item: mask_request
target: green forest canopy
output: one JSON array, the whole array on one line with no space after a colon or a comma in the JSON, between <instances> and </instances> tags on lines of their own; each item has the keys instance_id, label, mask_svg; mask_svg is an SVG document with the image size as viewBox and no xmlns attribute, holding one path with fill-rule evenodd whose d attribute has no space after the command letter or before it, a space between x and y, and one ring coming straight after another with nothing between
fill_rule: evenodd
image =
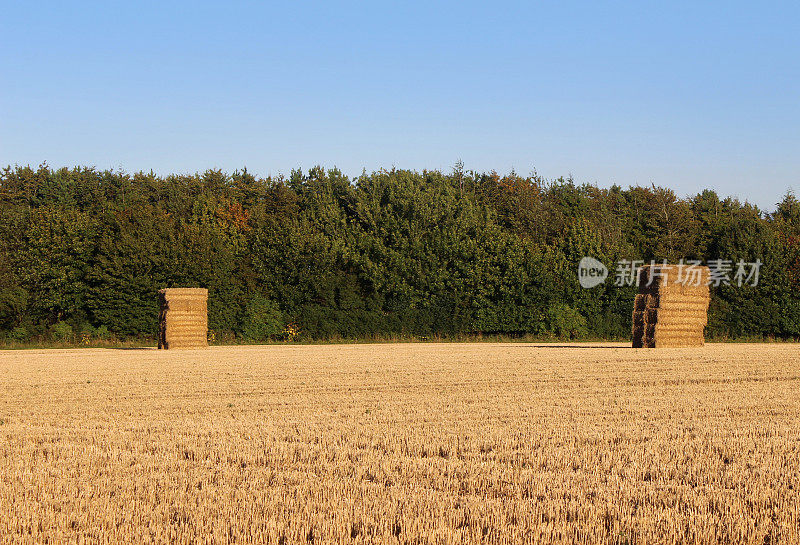
<instances>
[{"instance_id":1,"label":"green forest canopy","mask_svg":"<svg viewBox=\"0 0 800 545\"><path fill-rule=\"evenodd\" d=\"M579 287L576 266L583 256L593 256L612 268L618 260L726 259L762 262L758 286L722 286L713 288L707 333L716 338L761 337L792 338L800 336L800 203L789 193L772 214L707 189L685 200L663 187L602 188L567 181L491 173L385 170L350 179L337 170L318 167L284 177L257 178L245 170L227 174L213 169L202 174L161 176L79 168L54 170L44 165L38 168L6 167L0 176L0 336L23 339L65 336L65 332L108 331L120 337L156 337L158 288L196 286L209 288L209 327L219 336L264 340L293 323L305 339L474 334L584 336L616 338L629 336L634 286L615 287L612 279L590 291Z\"/></svg>"}]
</instances>

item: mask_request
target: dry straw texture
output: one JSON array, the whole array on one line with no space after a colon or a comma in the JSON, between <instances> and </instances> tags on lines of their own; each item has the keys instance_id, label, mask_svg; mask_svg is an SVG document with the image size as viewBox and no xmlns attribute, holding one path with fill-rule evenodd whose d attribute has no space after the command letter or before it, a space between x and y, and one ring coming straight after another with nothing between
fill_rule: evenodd
<instances>
[{"instance_id":1,"label":"dry straw texture","mask_svg":"<svg viewBox=\"0 0 800 545\"><path fill-rule=\"evenodd\" d=\"M184 348L198 348L207 347L207 308L208 290L204 288L167 288L159 291L160 312L159 321L159 348L169 349Z\"/></svg>"},{"instance_id":2,"label":"dry straw texture","mask_svg":"<svg viewBox=\"0 0 800 545\"><path fill-rule=\"evenodd\" d=\"M641 348L702 346L704 342L704 331L707 321L707 311L710 298L708 283L710 270L706 267L683 265L648 265L641 267L639 274L639 292L634 300L632 335L632 344L634 348Z\"/></svg>"},{"instance_id":3,"label":"dry straw texture","mask_svg":"<svg viewBox=\"0 0 800 545\"><path fill-rule=\"evenodd\" d=\"M800 539L800 354L794 345L708 345L702 348L637 351L622 345L533 346L526 344L221 347L181 352L89 350L0 352L0 542L11 543L355 543L532 543L645 544L698 543L792 544Z\"/></svg>"}]
</instances>

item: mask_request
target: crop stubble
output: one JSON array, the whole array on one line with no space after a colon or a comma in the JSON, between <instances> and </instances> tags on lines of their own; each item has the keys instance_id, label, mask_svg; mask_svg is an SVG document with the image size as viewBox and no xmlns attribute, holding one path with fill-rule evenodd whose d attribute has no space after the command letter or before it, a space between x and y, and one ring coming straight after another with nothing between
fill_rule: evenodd
<instances>
[{"instance_id":1,"label":"crop stubble","mask_svg":"<svg viewBox=\"0 0 800 545\"><path fill-rule=\"evenodd\" d=\"M711 345L693 349L633 350L622 345L438 344L218 347L200 351L104 350L0 351L0 534L2 542L196 543L265 542L509 543L513 542L652 543L701 542L798 543L800 519L800 357L793 345Z\"/></svg>"}]
</instances>

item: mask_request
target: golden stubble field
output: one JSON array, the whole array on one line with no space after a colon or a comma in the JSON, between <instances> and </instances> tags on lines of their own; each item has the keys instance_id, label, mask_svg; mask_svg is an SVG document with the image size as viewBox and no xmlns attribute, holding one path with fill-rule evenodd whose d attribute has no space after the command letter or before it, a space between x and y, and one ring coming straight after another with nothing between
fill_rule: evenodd
<instances>
[{"instance_id":1,"label":"golden stubble field","mask_svg":"<svg viewBox=\"0 0 800 545\"><path fill-rule=\"evenodd\" d=\"M708 345L701 349L633 350L622 345L442 344L220 347L197 351L116 350L102 349L0 352L0 540L4 543L573 543L800 543L800 347L793 345Z\"/></svg>"}]
</instances>

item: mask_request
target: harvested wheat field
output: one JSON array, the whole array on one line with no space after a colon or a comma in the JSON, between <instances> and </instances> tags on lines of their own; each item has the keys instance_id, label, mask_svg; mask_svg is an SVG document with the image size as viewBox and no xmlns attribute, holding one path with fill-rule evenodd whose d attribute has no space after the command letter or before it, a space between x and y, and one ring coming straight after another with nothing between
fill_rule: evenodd
<instances>
[{"instance_id":1,"label":"harvested wheat field","mask_svg":"<svg viewBox=\"0 0 800 545\"><path fill-rule=\"evenodd\" d=\"M634 350L623 345L439 344L219 347L199 351L99 350L0 351L0 541L7 543L371 543L800 543L800 350L794 345L712 345L690 349Z\"/></svg>"}]
</instances>

